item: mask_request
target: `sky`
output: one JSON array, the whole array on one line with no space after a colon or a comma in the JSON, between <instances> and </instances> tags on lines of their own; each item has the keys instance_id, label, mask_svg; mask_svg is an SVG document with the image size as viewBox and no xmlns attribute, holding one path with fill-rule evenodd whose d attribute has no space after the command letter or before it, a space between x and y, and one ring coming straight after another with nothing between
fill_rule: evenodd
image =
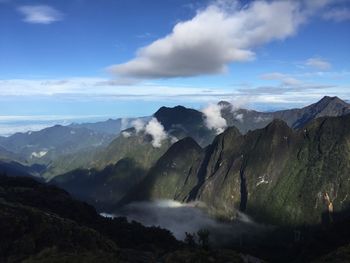
<instances>
[{"instance_id":1,"label":"sky","mask_svg":"<svg viewBox=\"0 0 350 263\"><path fill-rule=\"evenodd\" d=\"M233 0L21 0L0 0L0 134L6 134L25 129L38 129L53 123L79 122L121 117L148 116L162 106L174 106L179 104L200 109L209 103L227 100L238 106L262 110L269 110L299 107L315 102L326 95L339 97L345 100L350 100L350 0L237 1Z\"/></svg>"}]
</instances>

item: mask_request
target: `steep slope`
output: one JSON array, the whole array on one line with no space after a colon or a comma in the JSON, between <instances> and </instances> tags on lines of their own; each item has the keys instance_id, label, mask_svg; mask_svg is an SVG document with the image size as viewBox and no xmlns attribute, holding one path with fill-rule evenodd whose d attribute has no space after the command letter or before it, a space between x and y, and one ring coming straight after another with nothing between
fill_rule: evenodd
<instances>
[{"instance_id":1,"label":"steep slope","mask_svg":"<svg viewBox=\"0 0 350 263\"><path fill-rule=\"evenodd\" d=\"M169 149L157 162L149 171L140 184L129 192L121 201L119 205L135 201L162 199L171 199L183 201L194 186L198 183L197 178L192 170L192 164L196 162L202 155L202 149L192 138L187 137L172 145Z\"/></svg>"},{"instance_id":2,"label":"steep slope","mask_svg":"<svg viewBox=\"0 0 350 263\"><path fill-rule=\"evenodd\" d=\"M224 143L223 149L213 155L223 156L221 163L227 162L231 166L216 170L214 165L208 165L207 170L215 172L207 172L205 184L201 188L196 198L204 201L226 216L234 212L232 208L239 209L253 216L258 220L278 224L293 224L316 223L321 222L323 213L327 212L328 206L325 205L325 199L328 195L335 212L344 209L349 202L347 196L350 186L346 176L350 171L349 157L350 153L349 143L350 129L350 114L343 117L319 119L310 124L304 131L294 132L282 121L274 121L264 129L251 132L240 139L243 143L235 150L229 150L226 155L224 150L233 146Z\"/></svg>"},{"instance_id":3,"label":"steep slope","mask_svg":"<svg viewBox=\"0 0 350 263\"><path fill-rule=\"evenodd\" d=\"M171 144L171 139L162 140L161 147L155 147L151 144L152 138L148 135L142 132L137 133L133 131L133 135L126 137L122 135L119 136L110 143L107 148L100 152L97 157L93 162L92 165L101 169L108 165L117 163L121 159L127 158L135 160L142 168L147 169L151 167L162 154L168 149Z\"/></svg>"},{"instance_id":4,"label":"steep slope","mask_svg":"<svg viewBox=\"0 0 350 263\"><path fill-rule=\"evenodd\" d=\"M316 119L302 130L294 131L283 121L275 120L265 128L249 132L242 136L236 128L229 128L223 133L217 136L213 143L205 149L205 154L181 169L195 171L191 178L198 178L197 183L190 192L186 189L187 196L186 201L198 200L206 203L213 214L227 218L234 218L237 210L244 211L259 221L276 224L310 224L319 223L331 220L333 212L344 210L350 203L348 196L350 189L350 183L347 177L350 172L350 114L339 117L327 117ZM175 170L173 174L167 174L167 167L171 165L171 159L181 159L182 151L173 151L170 158L165 158L168 153L163 156L165 162L159 162L151 169L157 171L157 175L163 175L162 180L153 181L154 185L148 186L146 192L164 185L172 185L173 179L184 175ZM169 198L169 194L157 191L156 198ZM181 189L175 190L181 193Z\"/></svg>"},{"instance_id":5,"label":"steep slope","mask_svg":"<svg viewBox=\"0 0 350 263\"><path fill-rule=\"evenodd\" d=\"M168 231L157 228L147 228L137 223L128 223L125 218L108 219L100 216L95 212L94 208L84 203L76 201L65 192L55 187L50 187L27 178L19 178L0 176L0 229L1 233L0 262L139 262L153 262L159 251L163 253L176 248L180 245Z\"/></svg>"},{"instance_id":6,"label":"steep slope","mask_svg":"<svg viewBox=\"0 0 350 263\"><path fill-rule=\"evenodd\" d=\"M106 212L128 192L135 185L139 183L146 173L146 171L139 167L139 165L132 159L125 158L118 161L116 164L106 166L103 170L89 169L80 169L55 177L50 183L54 184L66 190L76 197L89 203L94 205L95 208L100 211Z\"/></svg>"},{"instance_id":7,"label":"steep slope","mask_svg":"<svg viewBox=\"0 0 350 263\"><path fill-rule=\"evenodd\" d=\"M67 173L62 174L55 177L50 182L59 186L66 190L74 196L92 204L100 210L106 211L111 206L119 201L128 191L142 180L147 172L166 151L171 146L171 138L163 140L160 147L154 147L151 142L152 138L143 132L136 133L133 129L129 130L130 136L126 137L122 135L118 136L108 147L91 156L91 162L81 168L75 169ZM62 167L59 164L58 168Z\"/></svg>"}]
</instances>

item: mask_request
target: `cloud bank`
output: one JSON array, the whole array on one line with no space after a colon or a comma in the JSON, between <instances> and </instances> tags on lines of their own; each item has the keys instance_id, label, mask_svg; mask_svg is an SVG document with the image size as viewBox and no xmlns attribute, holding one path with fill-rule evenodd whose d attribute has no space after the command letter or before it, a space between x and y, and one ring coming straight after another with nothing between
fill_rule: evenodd
<instances>
[{"instance_id":1,"label":"cloud bank","mask_svg":"<svg viewBox=\"0 0 350 263\"><path fill-rule=\"evenodd\" d=\"M208 129L210 129L215 130L217 134L219 134L223 132L227 126L227 124L226 120L222 117L221 112L221 108L222 110L223 106L216 104L209 104L208 106L201 110L205 117L205 123Z\"/></svg>"},{"instance_id":2,"label":"cloud bank","mask_svg":"<svg viewBox=\"0 0 350 263\"><path fill-rule=\"evenodd\" d=\"M275 40L282 40L295 34L298 28L305 20L305 15L301 11L299 1L255 1L247 6L231 5L229 9L223 1L218 1L203 10L197 12L196 16L190 20L177 23L173 29L172 33L138 50L135 58L123 64L111 66L110 71L121 77L141 78L166 78L195 76L205 74L213 74L225 72L229 63L234 62L249 61L255 58L254 48Z\"/></svg>"},{"instance_id":3,"label":"cloud bank","mask_svg":"<svg viewBox=\"0 0 350 263\"><path fill-rule=\"evenodd\" d=\"M23 21L28 22L26 23L41 24L50 24L57 21L61 20L63 16L62 13L52 7L45 5L27 5L23 6L19 6L18 11L24 15L24 17Z\"/></svg>"},{"instance_id":4,"label":"cloud bank","mask_svg":"<svg viewBox=\"0 0 350 263\"><path fill-rule=\"evenodd\" d=\"M229 223L219 222L207 215L204 210L199 209L205 205L197 202L189 203L181 203L171 200L158 200L153 202L139 202L130 204L116 212L115 216L126 216L130 221L135 220L147 226L159 226L167 229L171 231L177 239L182 240L185 238L185 232L194 233L201 229L209 229L210 233L210 242L213 247L227 246L240 241L241 237L244 236L245 240L256 239L258 235L265 234L273 228L254 223L250 218L240 212L237 219ZM112 216L114 215L102 214L104 216Z\"/></svg>"}]
</instances>

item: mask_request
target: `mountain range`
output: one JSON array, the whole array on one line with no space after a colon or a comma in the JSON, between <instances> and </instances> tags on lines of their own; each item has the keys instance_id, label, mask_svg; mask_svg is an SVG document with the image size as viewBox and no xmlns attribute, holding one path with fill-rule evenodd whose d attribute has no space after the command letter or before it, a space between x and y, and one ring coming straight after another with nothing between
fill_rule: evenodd
<instances>
[{"instance_id":1,"label":"mountain range","mask_svg":"<svg viewBox=\"0 0 350 263\"><path fill-rule=\"evenodd\" d=\"M128 137L120 136L113 140L109 146L101 151L91 164L89 169L81 169L77 171L71 171L66 174L57 176L52 182L86 200L95 200L102 208L105 201L109 206L119 201L123 196L143 179L156 162L168 158L166 165L170 165L177 157L170 153L174 152L184 156L187 151L199 151L201 156L212 147L212 141L216 142L220 137L228 133L232 136L236 133L238 141L242 142L242 138L246 138L247 143L257 139L247 135L251 133L255 134L253 128L266 127L267 119L274 115L284 118L287 123L283 126L286 130L286 136L299 131L312 120L324 115L339 116L347 113L350 109L348 104L335 97L324 97L321 101L301 109L295 109L269 113L238 109L234 110L232 105L226 102L220 102L222 115L228 123L233 122L241 129L228 128L226 132L215 139L216 132L206 127L204 113L180 106L172 108L161 107L154 115L163 126L166 132L179 139L191 137L193 142L183 146L183 150L168 149L172 145L171 140L165 140L160 148L152 147L149 136L143 132L137 133L134 128L126 129L132 136ZM137 176L130 180L117 169L113 169L107 174L104 167L122 167L127 163L133 165L131 170L138 171ZM188 193L176 194L170 197L183 201ZM107 200L103 188L108 192L113 192ZM87 185L83 194L81 191L79 185ZM192 181L191 188L195 184L196 176L191 176ZM183 160L187 163L195 157L188 157ZM235 119L238 111L242 115L239 120ZM239 194L235 194L235 201L239 201ZM115 185L128 185L121 189ZM124 164L119 166L118 162L122 160ZM239 180L231 183L237 184ZM202 175L199 180L204 180ZM195 158L200 159L197 154ZM246 133L247 130L253 131ZM186 138L185 142L190 141ZM261 151L256 153L260 155ZM190 166L187 164L186 169ZM135 191L139 193L143 191Z\"/></svg>"},{"instance_id":2,"label":"mountain range","mask_svg":"<svg viewBox=\"0 0 350 263\"><path fill-rule=\"evenodd\" d=\"M170 260L165 262L183 262L183 256L198 257L197 251L176 254L175 250L184 248L169 233L154 229L150 230L134 223L130 224L124 219L102 219L91 206L72 199L67 192L73 196L92 205L100 212L117 213L123 207L131 203L168 199L197 205L208 214L226 222L233 222L244 213L255 222L278 227L267 237L266 246L260 250L251 244L246 251L239 246L238 250L271 259L271 246L282 246L281 253L293 254L296 250L312 259L331 252L319 260L328 260L333 254L331 249L339 249L338 254L348 250L347 222L350 217L350 182L348 176L350 172L350 105L336 97L325 97L318 102L303 108L271 112L261 112L244 109L236 109L232 104L222 101L215 105L219 110L209 117L207 112L178 106L172 108L162 107L151 116L129 120L121 131L122 119L93 124L73 124L69 126L55 126L36 132L21 133L0 138L0 173L5 174L0 180L0 225L9 242L0 246L0 255L8 262L16 262L26 259L30 262L41 262L46 256L60 258L71 257L75 260L100 257L106 262L136 255L135 262L151 262L151 258L167 255ZM214 117L226 121L226 126L223 132L208 124L209 119ZM295 244L285 237L300 230L308 238ZM36 218L35 228L29 228L31 218ZM64 240L56 237L61 232L69 247L64 246ZM137 248L132 235L140 235ZM276 253L276 263L286 256ZM243 259L229 252L238 263ZM271 239L282 240L281 244L272 243ZM141 248L148 244L156 250ZM77 239L88 241L77 245ZM316 252L318 247L323 247L322 253ZM28 250L22 244L32 244ZM7 222L18 222L12 227ZM56 228L44 222L53 222ZM127 236L126 240L121 240L120 235ZM23 230L15 232L21 224ZM33 181L31 176L42 182ZM312 255L305 248L311 249ZM23 233L29 233L26 238Z\"/></svg>"},{"instance_id":3,"label":"mountain range","mask_svg":"<svg viewBox=\"0 0 350 263\"><path fill-rule=\"evenodd\" d=\"M326 97L318 102L304 108L270 112L261 112L243 109L236 109L228 102L219 102L220 113L227 123L226 131L218 135L216 129L209 129L207 125L207 117L203 112L181 106L170 108L162 107L153 115L166 135L158 146L154 147L152 134L147 133L145 126L150 122L151 117L129 120L125 130L118 135L102 133L101 129L109 124L121 125L121 119L99 123L64 126L56 126L37 132L18 134L0 140L0 144L6 156L19 155L25 162L9 158L3 161L2 168L4 172L12 167L21 167L20 171L42 177L67 190L75 196L91 203L101 210L115 207L116 203L122 204L134 200L161 198L168 198L183 201L199 200L208 204L208 210L215 215L230 219L235 217L235 210L245 211L260 220L275 223L300 223L301 218L307 222L316 222L324 208L322 202L325 192L331 199L336 198L335 203L345 198L342 193L338 199L338 190L324 182L317 188L317 193L306 191L310 196L304 197L301 186L296 187L293 195L282 196L280 200L269 200L279 192L287 193L282 188L289 184L283 180L293 180L303 185L308 176L299 174L309 170L315 177L320 176L324 181L325 175L321 175L323 165L334 167L335 163L328 164L331 159L314 150L325 126L318 124L322 118L326 118L325 124L331 116L346 116L350 111L350 105L336 97ZM287 210L285 214L274 219L273 211L259 210L267 203L273 204L275 210ZM308 214L308 208L301 208L300 204L306 205L308 199L318 208L313 214ZM339 131L334 130L330 141L338 140ZM339 151L337 158L343 159L347 156L345 151ZM314 162L315 157L325 159L326 164ZM33 164L45 165L38 170L31 168ZM136 127L134 120L144 124L143 128ZM282 200L291 200L292 206ZM300 211L294 211L293 206L299 207ZM337 127L345 132L347 127ZM347 147L345 143L338 147ZM42 152L46 153L42 156L37 156ZM310 218L304 217L306 213Z\"/></svg>"},{"instance_id":4,"label":"mountain range","mask_svg":"<svg viewBox=\"0 0 350 263\"><path fill-rule=\"evenodd\" d=\"M286 225L297 225L321 223L325 213L339 212L347 208L350 204L348 197L350 186L348 178L350 171L350 114L338 117L324 117L317 119L310 123L301 130L294 131L284 122L280 120L275 120L264 128L249 132L243 136L235 127L229 128L223 133L217 136L211 145L203 149L191 138L186 138L173 145L158 161L151 169L143 181L123 199L121 203L144 200L172 199L184 202L195 201L201 201L207 205L210 212L217 216L232 220L238 211L243 211L258 221L271 224Z\"/></svg>"}]
</instances>

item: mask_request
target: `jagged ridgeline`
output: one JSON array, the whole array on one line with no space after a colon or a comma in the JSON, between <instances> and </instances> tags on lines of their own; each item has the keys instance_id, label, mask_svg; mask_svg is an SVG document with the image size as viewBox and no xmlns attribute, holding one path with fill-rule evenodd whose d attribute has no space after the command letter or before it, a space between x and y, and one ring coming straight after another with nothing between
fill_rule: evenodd
<instances>
[{"instance_id":1,"label":"jagged ridgeline","mask_svg":"<svg viewBox=\"0 0 350 263\"><path fill-rule=\"evenodd\" d=\"M141 199L156 196L165 197L183 201L200 200L208 202L213 213L229 218L233 217L236 207L260 217L268 217L271 222L275 221L273 213L265 209L261 212L257 211L264 206L263 201L274 206L276 211L281 207L292 212L293 216L286 215L286 220L295 221L303 211L294 211L287 201L290 197L281 189L281 193L275 192L283 186L280 177L285 178L283 169L287 169L290 174L298 169L308 169L312 162L304 158L306 143L303 132L304 127L317 118L324 116L341 116L350 112L350 105L336 97L325 97L318 102L304 108L270 112L261 112L236 108L228 102L218 102L221 114L229 127L224 133L215 138L217 131L208 128L205 114L199 111L179 106L171 108L161 107L153 116L162 125L167 136L157 148L152 145L152 138L143 131L138 132L129 122L124 131L127 136L111 134L112 130L118 128L117 132L121 131L121 120L92 124L72 125L67 127L56 126L37 132L22 134L16 134L7 138L0 137L1 170L34 175L58 185L81 199L89 202L102 210L112 207L122 199L124 204L127 200ZM309 201L320 209L325 207L319 203L326 190L330 199L335 198L329 189L318 189L321 193L317 200ZM283 134L273 135L280 130L273 128L276 123L270 123L276 118L285 121ZM288 190L294 189L296 183L301 181L284 182ZM170 173L159 182L159 174L165 169ZM188 137L192 138L173 145L175 139L182 139ZM148 122L152 117L144 117L139 119ZM296 152L303 148L298 155L300 159L295 159ZM272 136L276 136L276 141L270 142ZM148 186L143 189L138 183ZM254 197L256 208L252 208ZM329 169L329 176L335 176ZM260 191L264 198L258 198ZM286 221L278 216L279 221ZM287 167L293 164L297 167ZM273 200L267 200L268 195ZM278 182L278 187L273 185Z\"/></svg>"},{"instance_id":2,"label":"jagged ridgeline","mask_svg":"<svg viewBox=\"0 0 350 263\"><path fill-rule=\"evenodd\" d=\"M230 219L234 217L237 210L243 211L259 221L272 224L299 225L320 223L333 213L348 209L350 202L348 195L350 188L349 176L350 172L350 115L336 117L326 117L318 118L299 130L293 130L284 122L280 120L275 120L264 128L249 132L243 136L236 127L232 127L216 137L211 145L203 149L191 138L186 138L176 143L161 157L142 182L122 200L121 205L136 200L171 199L188 202L196 200L204 202L215 215Z\"/></svg>"}]
</instances>

